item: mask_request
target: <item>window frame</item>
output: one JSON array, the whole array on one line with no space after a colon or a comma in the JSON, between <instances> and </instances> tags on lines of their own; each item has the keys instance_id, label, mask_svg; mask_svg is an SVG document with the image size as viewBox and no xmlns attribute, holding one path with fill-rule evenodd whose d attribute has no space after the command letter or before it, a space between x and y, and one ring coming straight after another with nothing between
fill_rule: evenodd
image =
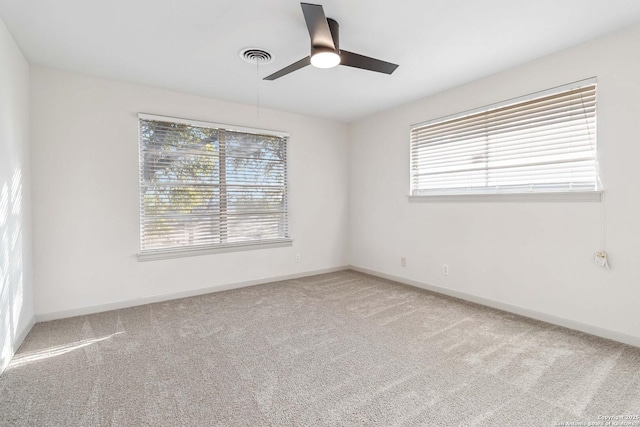
<instances>
[{"instance_id":1,"label":"window frame","mask_svg":"<svg viewBox=\"0 0 640 427\"><path fill-rule=\"evenodd\" d=\"M409 188L408 199L410 203L433 202L565 202L601 202L604 189L601 181L600 164L600 157L601 145L598 140L597 111L597 97L595 120L596 125L595 140L595 156L596 178L599 185L599 189L589 190L562 191L504 192L483 192L428 194L413 195L413 143L411 133L414 129L454 120L465 117L509 106L513 106L548 96L592 85L596 85L596 98L597 96L597 77L592 77L581 80L491 104L449 115L410 125L409 130Z\"/></svg>"},{"instance_id":2,"label":"window frame","mask_svg":"<svg viewBox=\"0 0 640 427\"><path fill-rule=\"evenodd\" d=\"M289 132L263 129L204 121L187 119L168 116L144 113L137 113L138 142L138 147L138 211L139 215L138 228L138 251L136 255L139 261L146 261L213 254L292 246L289 209ZM179 248L142 249L143 212L142 199L143 182L141 176L142 160L141 127L139 123L143 120L160 121L197 127L201 127L240 133L271 136L281 138L286 138L284 173L285 208L286 228L288 232L286 237L261 241L251 241L235 243L188 246Z\"/></svg>"}]
</instances>

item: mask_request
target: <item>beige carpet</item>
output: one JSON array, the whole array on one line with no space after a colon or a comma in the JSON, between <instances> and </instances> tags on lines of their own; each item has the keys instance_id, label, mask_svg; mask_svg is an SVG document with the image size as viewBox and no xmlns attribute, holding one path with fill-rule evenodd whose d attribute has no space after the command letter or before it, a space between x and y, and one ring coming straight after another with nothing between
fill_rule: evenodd
<instances>
[{"instance_id":1,"label":"beige carpet","mask_svg":"<svg viewBox=\"0 0 640 427\"><path fill-rule=\"evenodd\" d=\"M0 380L0 425L47 426L191 425L196 426L353 426L553 426L563 422L599 422L599 416L640 415L640 349L508 314L351 271L345 271L40 324L36 324Z\"/></svg>"}]
</instances>

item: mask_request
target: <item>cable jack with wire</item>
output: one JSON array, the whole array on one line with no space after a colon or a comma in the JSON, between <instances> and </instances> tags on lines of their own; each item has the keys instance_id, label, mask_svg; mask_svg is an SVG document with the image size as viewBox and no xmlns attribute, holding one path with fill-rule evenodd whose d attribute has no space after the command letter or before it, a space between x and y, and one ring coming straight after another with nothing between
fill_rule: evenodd
<instances>
[{"instance_id":1,"label":"cable jack with wire","mask_svg":"<svg viewBox=\"0 0 640 427\"><path fill-rule=\"evenodd\" d=\"M602 251L598 252L596 252L594 262L598 265L606 269L610 269L606 252Z\"/></svg>"},{"instance_id":2,"label":"cable jack with wire","mask_svg":"<svg viewBox=\"0 0 640 427\"><path fill-rule=\"evenodd\" d=\"M602 205L601 230L601 250L595 254L594 263L599 266L605 269L609 270L610 268L607 254L605 250L605 222L606 214L605 205L604 194L603 192L601 201Z\"/></svg>"}]
</instances>

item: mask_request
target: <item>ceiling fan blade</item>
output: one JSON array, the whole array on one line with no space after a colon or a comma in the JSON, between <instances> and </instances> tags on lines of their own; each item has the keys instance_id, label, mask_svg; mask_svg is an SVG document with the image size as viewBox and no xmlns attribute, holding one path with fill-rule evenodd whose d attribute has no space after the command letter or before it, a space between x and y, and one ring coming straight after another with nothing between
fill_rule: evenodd
<instances>
[{"instance_id":1,"label":"ceiling fan blade","mask_svg":"<svg viewBox=\"0 0 640 427\"><path fill-rule=\"evenodd\" d=\"M326 47L334 50L336 49L328 22L321 5L310 4L306 3L301 3L302 10L304 15L307 27L310 35L312 47Z\"/></svg>"},{"instance_id":2,"label":"ceiling fan blade","mask_svg":"<svg viewBox=\"0 0 640 427\"><path fill-rule=\"evenodd\" d=\"M263 80L274 80L286 75L292 72L302 68L310 64L310 57L308 56L272 74L264 78Z\"/></svg>"},{"instance_id":3,"label":"ceiling fan blade","mask_svg":"<svg viewBox=\"0 0 640 427\"><path fill-rule=\"evenodd\" d=\"M341 61L340 64L343 65L363 69L387 74L391 74L397 69L398 65L373 58L350 52L341 49L340 56Z\"/></svg>"}]
</instances>

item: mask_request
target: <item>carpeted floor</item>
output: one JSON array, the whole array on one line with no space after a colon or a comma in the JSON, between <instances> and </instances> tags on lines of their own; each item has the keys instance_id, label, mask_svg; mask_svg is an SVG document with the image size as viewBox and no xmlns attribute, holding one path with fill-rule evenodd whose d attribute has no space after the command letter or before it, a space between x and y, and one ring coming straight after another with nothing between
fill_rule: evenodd
<instances>
[{"instance_id":1,"label":"carpeted floor","mask_svg":"<svg viewBox=\"0 0 640 427\"><path fill-rule=\"evenodd\" d=\"M37 426L141 426L145 425L242 426L418 426L553 426L563 422L603 422L602 416L640 415L640 349L482 307L352 271L339 272L39 324L34 327L0 380L0 425Z\"/></svg>"}]
</instances>

